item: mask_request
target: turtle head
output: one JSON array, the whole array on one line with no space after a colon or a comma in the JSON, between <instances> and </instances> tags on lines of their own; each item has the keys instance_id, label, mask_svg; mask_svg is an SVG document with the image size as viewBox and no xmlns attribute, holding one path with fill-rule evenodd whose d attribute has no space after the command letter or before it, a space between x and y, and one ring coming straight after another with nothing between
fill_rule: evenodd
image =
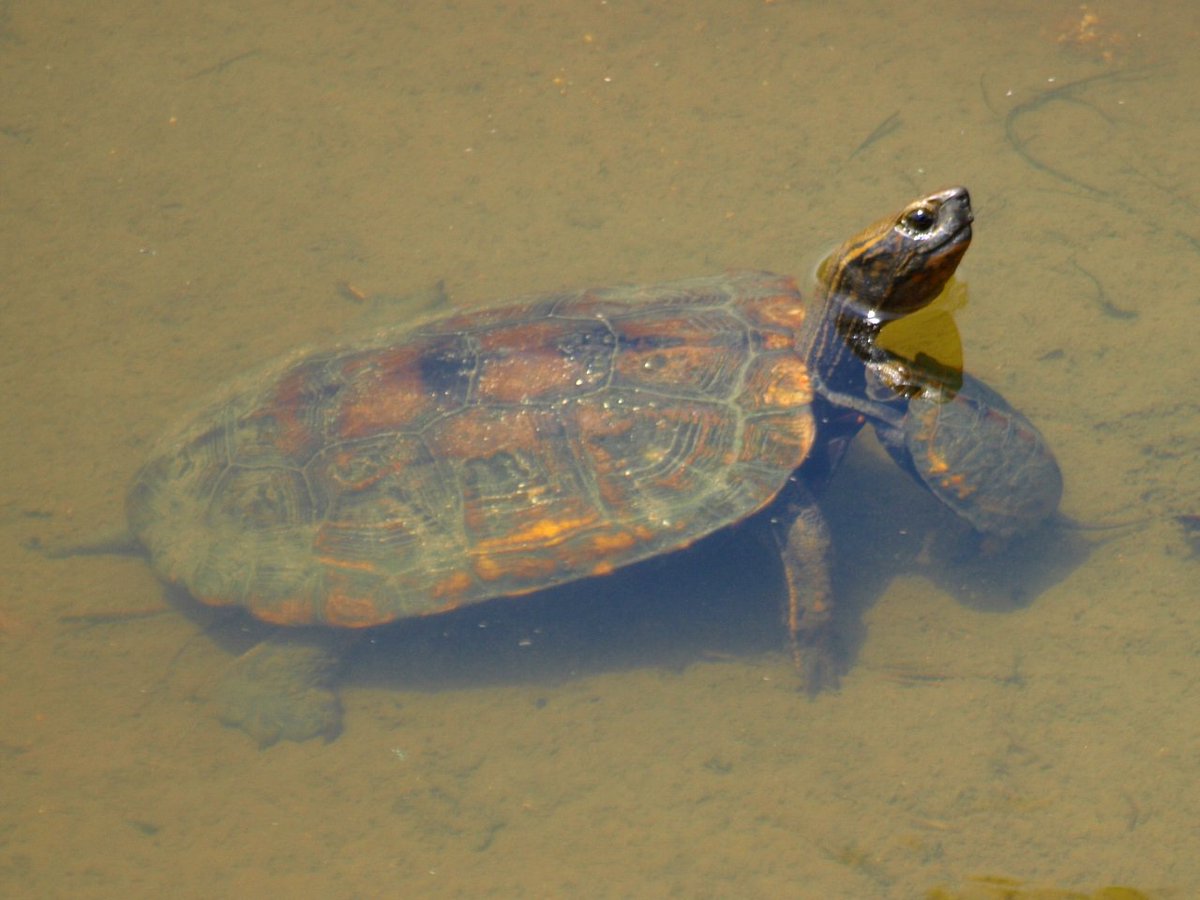
<instances>
[{"instance_id":1,"label":"turtle head","mask_svg":"<svg viewBox=\"0 0 1200 900\"><path fill-rule=\"evenodd\" d=\"M916 200L899 212L872 225L839 247L819 268L818 277L825 294L842 308L843 314L858 319L866 326L878 326L922 308L932 302L949 280L970 243L972 216L968 191L962 187L954 187Z\"/></svg>"}]
</instances>

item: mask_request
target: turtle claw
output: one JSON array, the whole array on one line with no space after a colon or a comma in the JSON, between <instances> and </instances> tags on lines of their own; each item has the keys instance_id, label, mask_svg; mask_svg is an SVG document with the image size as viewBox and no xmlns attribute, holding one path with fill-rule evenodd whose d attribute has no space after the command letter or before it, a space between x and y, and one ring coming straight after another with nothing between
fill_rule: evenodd
<instances>
[{"instance_id":1,"label":"turtle claw","mask_svg":"<svg viewBox=\"0 0 1200 900\"><path fill-rule=\"evenodd\" d=\"M328 742L337 737L341 729L341 705L330 685L337 666L337 655L322 644L296 640L290 635L285 638L274 638L255 646L231 665L217 691L215 699L220 720L226 725L240 729L256 740L262 749L281 740L302 741L321 736Z\"/></svg>"}]
</instances>

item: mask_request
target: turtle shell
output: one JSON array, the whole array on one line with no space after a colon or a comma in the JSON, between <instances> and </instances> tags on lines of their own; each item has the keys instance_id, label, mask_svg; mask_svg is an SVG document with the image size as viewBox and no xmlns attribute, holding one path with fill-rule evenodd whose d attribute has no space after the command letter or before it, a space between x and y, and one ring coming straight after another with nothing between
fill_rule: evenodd
<instances>
[{"instance_id":1,"label":"turtle shell","mask_svg":"<svg viewBox=\"0 0 1200 900\"><path fill-rule=\"evenodd\" d=\"M160 574L210 605L240 605L270 623L365 627L573 581L678 549L766 507L809 454L816 435L808 367L800 353L806 309L791 279L754 272L655 285L563 292L433 321L413 329L390 329L335 349L293 356L236 386L232 393L163 439L135 480L128 502L131 526Z\"/></svg>"}]
</instances>

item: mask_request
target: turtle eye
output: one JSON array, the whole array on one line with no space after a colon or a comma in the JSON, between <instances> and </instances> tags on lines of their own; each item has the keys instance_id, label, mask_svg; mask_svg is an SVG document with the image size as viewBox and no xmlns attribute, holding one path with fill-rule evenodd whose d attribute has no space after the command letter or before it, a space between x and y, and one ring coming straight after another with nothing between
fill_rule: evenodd
<instances>
[{"instance_id":1,"label":"turtle eye","mask_svg":"<svg viewBox=\"0 0 1200 900\"><path fill-rule=\"evenodd\" d=\"M904 217L901 224L907 230L916 235L926 234L934 228L937 222L936 213L927 206L921 206L908 212Z\"/></svg>"}]
</instances>

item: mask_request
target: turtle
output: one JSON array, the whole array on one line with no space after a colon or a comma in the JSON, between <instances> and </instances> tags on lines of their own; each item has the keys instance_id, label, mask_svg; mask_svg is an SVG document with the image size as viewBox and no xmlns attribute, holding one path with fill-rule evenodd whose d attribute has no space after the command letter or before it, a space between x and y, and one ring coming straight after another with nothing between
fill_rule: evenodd
<instances>
[{"instance_id":1,"label":"turtle","mask_svg":"<svg viewBox=\"0 0 1200 900\"><path fill-rule=\"evenodd\" d=\"M979 532L1008 538L1055 513L1062 483L1053 454L1033 424L979 380L949 378L880 347L882 326L929 305L949 280L971 241L973 218L968 190L956 186L919 198L847 240L825 261L811 297L803 298L794 278L758 271L541 294L374 332L327 348L298 352L244 378L158 441L128 490L130 532L160 578L208 606L241 608L279 630L234 662L217 696L222 719L268 745L280 739L336 738L342 724L334 677L342 638L362 630L593 577L684 548L736 523L757 529L777 550L785 576L787 644L809 692L837 688L842 666L833 625L829 533L817 499L854 436L869 422L900 466Z\"/></svg>"}]
</instances>

